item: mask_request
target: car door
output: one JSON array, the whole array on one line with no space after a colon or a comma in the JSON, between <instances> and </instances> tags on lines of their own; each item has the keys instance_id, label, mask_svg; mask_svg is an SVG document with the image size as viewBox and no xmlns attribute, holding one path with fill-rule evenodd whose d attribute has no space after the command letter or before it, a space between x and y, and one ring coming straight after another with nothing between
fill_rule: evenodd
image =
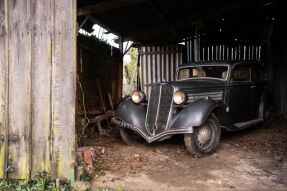
<instances>
[{"instance_id":1,"label":"car door","mask_svg":"<svg viewBox=\"0 0 287 191\"><path fill-rule=\"evenodd\" d=\"M230 119L233 124L248 121L252 119L252 92L251 73L251 69L250 64L237 64L232 67L231 77L230 84L229 105L228 103Z\"/></svg>"},{"instance_id":2,"label":"car door","mask_svg":"<svg viewBox=\"0 0 287 191\"><path fill-rule=\"evenodd\" d=\"M261 102L262 96L264 92L266 85L266 75L264 71L263 65L255 64L254 64L252 68L252 74L253 82L251 87L252 87L252 108L252 112L253 118L258 118L260 104Z\"/></svg>"}]
</instances>

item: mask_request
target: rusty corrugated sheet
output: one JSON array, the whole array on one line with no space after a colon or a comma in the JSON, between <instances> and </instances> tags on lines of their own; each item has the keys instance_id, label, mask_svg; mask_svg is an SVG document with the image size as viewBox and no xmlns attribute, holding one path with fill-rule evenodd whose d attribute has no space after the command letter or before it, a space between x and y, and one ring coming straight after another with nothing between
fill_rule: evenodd
<instances>
[{"instance_id":1,"label":"rusty corrugated sheet","mask_svg":"<svg viewBox=\"0 0 287 191\"><path fill-rule=\"evenodd\" d=\"M176 44L178 45L172 45L150 46L142 46L139 53L140 55L140 79L141 87L148 97L152 84L162 81L170 81L175 80L175 75L177 67L182 64L182 45Z\"/></svg>"}]
</instances>

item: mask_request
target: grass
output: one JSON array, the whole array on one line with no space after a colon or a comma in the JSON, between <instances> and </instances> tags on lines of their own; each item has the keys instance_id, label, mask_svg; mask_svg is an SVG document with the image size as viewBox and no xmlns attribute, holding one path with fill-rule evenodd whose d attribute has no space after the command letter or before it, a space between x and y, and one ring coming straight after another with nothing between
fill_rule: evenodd
<instances>
[{"instance_id":1,"label":"grass","mask_svg":"<svg viewBox=\"0 0 287 191\"><path fill-rule=\"evenodd\" d=\"M30 180L10 180L12 179L4 180L0 180L0 191L67 191L71 190L71 187L69 183L65 182L61 182L61 185L59 189L56 188L55 182L48 173L44 171L39 173Z\"/></svg>"}]
</instances>

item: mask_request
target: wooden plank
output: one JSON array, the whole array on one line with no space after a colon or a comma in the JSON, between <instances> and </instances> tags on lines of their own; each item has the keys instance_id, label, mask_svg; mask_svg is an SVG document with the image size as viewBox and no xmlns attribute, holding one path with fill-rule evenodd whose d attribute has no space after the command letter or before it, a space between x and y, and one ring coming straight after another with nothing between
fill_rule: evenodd
<instances>
[{"instance_id":1,"label":"wooden plank","mask_svg":"<svg viewBox=\"0 0 287 191\"><path fill-rule=\"evenodd\" d=\"M54 15L52 14L54 9L54 0L31 0L31 13L33 16L32 24L33 28L32 33L32 93L32 113L33 117L32 124L32 168L31 170L32 176L39 172L44 170L50 173L51 167L50 155L51 147L51 118L52 114L51 107L51 95L52 97L51 88L52 82L51 78L52 68L52 46L54 35Z\"/></svg>"},{"instance_id":2,"label":"wooden plank","mask_svg":"<svg viewBox=\"0 0 287 191\"><path fill-rule=\"evenodd\" d=\"M64 0L60 1L55 1L55 40L53 46L53 53L52 86L52 142L52 148L53 152L51 153L52 157L52 174L57 177L72 178L74 173L75 155L75 111L76 89L76 33L77 35L76 26L76 0Z\"/></svg>"},{"instance_id":3,"label":"wooden plank","mask_svg":"<svg viewBox=\"0 0 287 191\"><path fill-rule=\"evenodd\" d=\"M31 50L31 43L30 0L23 1L19 0L14 1L7 1L8 5L8 19L9 33L8 37L9 41L9 111L9 135L20 135L20 141L14 142L9 142L9 158L15 170L14 172L9 173L8 177L18 179L26 179L30 177L31 161L31 116Z\"/></svg>"},{"instance_id":4,"label":"wooden plank","mask_svg":"<svg viewBox=\"0 0 287 191\"><path fill-rule=\"evenodd\" d=\"M7 120L7 113L8 93L8 81L7 79L8 75L8 71L7 44L8 46L7 35L8 30L7 25L7 0L0 0L0 72L1 76L0 81L0 136L4 136L3 137L7 136L8 131ZM0 179L2 178L6 178L6 174L7 175L5 170L7 166L7 157L6 159L8 146L7 141L1 141L0 139Z\"/></svg>"},{"instance_id":5,"label":"wooden plank","mask_svg":"<svg viewBox=\"0 0 287 191\"><path fill-rule=\"evenodd\" d=\"M77 15L79 16L91 13L95 13L105 11L110 11L114 9L116 9L128 7L140 4L145 2L148 0L108 0L110 1L106 1L100 2L95 4L82 7L78 8L78 12Z\"/></svg>"}]
</instances>

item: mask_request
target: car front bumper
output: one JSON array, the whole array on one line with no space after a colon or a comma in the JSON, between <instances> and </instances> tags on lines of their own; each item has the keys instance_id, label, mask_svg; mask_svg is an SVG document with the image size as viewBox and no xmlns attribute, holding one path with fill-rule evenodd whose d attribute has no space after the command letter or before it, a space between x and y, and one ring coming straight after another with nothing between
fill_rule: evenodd
<instances>
[{"instance_id":1,"label":"car front bumper","mask_svg":"<svg viewBox=\"0 0 287 191\"><path fill-rule=\"evenodd\" d=\"M125 128L131 130L135 132L142 137L149 143L153 142L154 141L160 140L165 137L170 135L179 134L183 134L194 133L193 128L192 126L188 128L184 129L179 129L171 128L167 129L160 133L154 135L150 135L147 131L144 131L145 129L140 128L130 123L125 122L120 120L116 118L112 118L112 123L116 125L119 128Z\"/></svg>"}]
</instances>

